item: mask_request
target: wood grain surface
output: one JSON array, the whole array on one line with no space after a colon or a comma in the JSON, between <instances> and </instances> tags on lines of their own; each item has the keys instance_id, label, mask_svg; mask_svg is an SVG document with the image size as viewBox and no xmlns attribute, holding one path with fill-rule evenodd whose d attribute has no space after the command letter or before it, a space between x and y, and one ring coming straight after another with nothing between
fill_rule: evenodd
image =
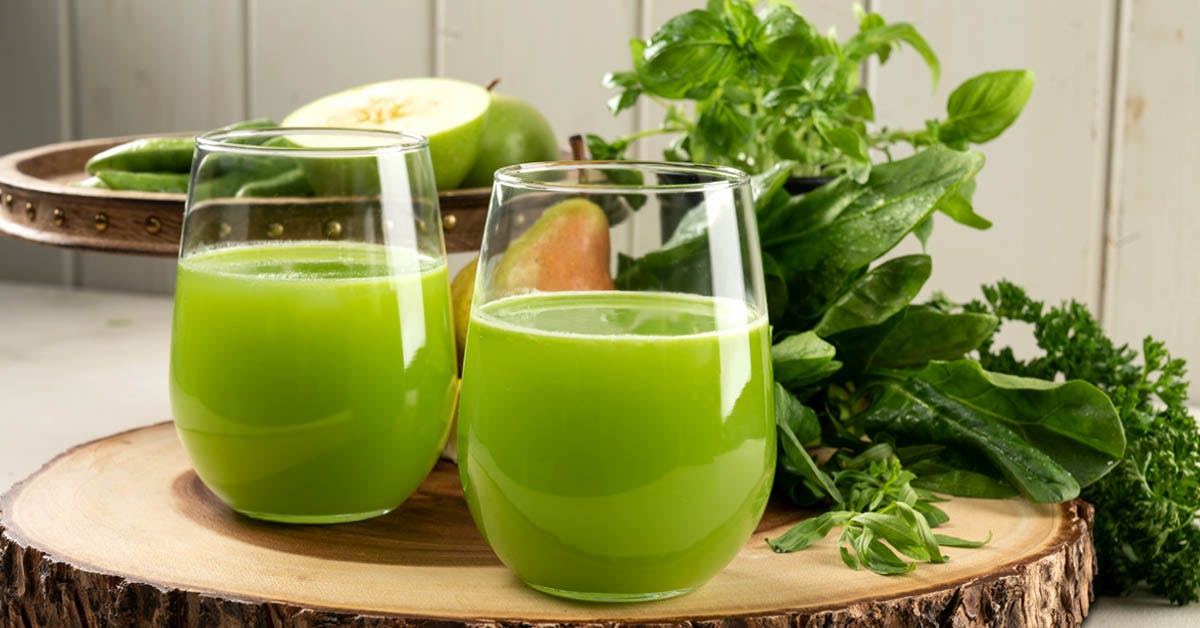
<instances>
[{"instance_id":1,"label":"wood grain surface","mask_svg":"<svg viewBox=\"0 0 1200 628\"><path fill-rule=\"evenodd\" d=\"M803 513L774 505L747 546L723 572L695 593L676 599L641 605L591 605L560 601L525 588L498 562L472 524L453 466L442 461L416 494L393 513L370 521L332 526L288 526L255 522L234 514L209 493L190 468L171 424L160 424L111 436L70 450L9 492L0 503L0 623L16 626L83 625L318 625L324 622L362 625L607 624L700 622L706 625L890 625L1057 626L1078 624L1090 606L1094 563L1090 538L1091 508L1080 502L1050 506L1023 502L955 499L946 508L952 519L945 533L973 538L993 532L995 540L982 550L948 549L949 563L924 566L905 576L885 577L846 569L829 539L804 552L774 555L762 540L780 534Z\"/></svg>"}]
</instances>

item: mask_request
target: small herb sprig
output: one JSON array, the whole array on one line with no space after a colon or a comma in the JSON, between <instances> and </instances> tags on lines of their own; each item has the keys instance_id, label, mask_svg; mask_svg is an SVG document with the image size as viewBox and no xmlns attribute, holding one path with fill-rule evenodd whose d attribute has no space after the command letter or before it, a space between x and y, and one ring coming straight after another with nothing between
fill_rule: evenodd
<instances>
[{"instance_id":1,"label":"small herb sprig","mask_svg":"<svg viewBox=\"0 0 1200 628\"><path fill-rule=\"evenodd\" d=\"M891 445L879 442L854 457L837 450L823 468L818 468L800 443L805 438L821 430L816 413L793 401L780 386L775 398L786 407L777 417L781 444L781 465L810 480L811 498L827 498L832 504L829 510L816 517L805 519L777 538L766 540L775 552L783 553L801 550L824 538L836 527L842 528L837 542L842 561L852 569L864 568L882 575L898 575L915 569L917 561L935 563L946 562L941 547L979 547L990 541L991 535L983 541L972 541L932 532L950 518L935 504L944 500L931 492L912 487L916 476L903 468ZM830 475L825 469L839 469Z\"/></svg>"}]
</instances>

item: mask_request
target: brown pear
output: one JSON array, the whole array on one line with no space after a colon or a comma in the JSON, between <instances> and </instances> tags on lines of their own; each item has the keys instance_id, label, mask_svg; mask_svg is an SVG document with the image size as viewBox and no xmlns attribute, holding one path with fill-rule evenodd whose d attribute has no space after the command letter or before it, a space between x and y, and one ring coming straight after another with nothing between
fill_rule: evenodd
<instances>
[{"instance_id":1,"label":"brown pear","mask_svg":"<svg viewBox=\"0 0 1200 628\"><path fill-rule=\"evenodd\" d=\"M609 226L603 210L593 202L582 198L568 198L548 208L526 232L511 242L496 269L492 285L498 295L517 294L534 291L567 291L612 290L614 285L610 270L610 249Z\"/></svg>"},{"instance_id":2,"label":"brown pear","mask_svg":"<svg viewBox=\"0 0 1200 628\"><path fill-rule=\"evenodd\" d=\"M456 274L451 284L451 297L454 330L460 373L467 335L467 327L469 322L476 275L479 258L476 257Z\"/></svg>"}]
</instances>

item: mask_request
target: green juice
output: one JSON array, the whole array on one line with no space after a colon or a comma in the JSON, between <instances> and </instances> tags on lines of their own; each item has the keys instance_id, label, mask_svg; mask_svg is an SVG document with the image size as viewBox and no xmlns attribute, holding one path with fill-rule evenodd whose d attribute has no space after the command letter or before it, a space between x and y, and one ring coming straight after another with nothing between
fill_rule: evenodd
<instances>
[{"instance_id":1,"label":"green juice","mask_svg":"<svg viewBox=\"0 0 1200 628\"><path fill-rule=\"evenodd\" d=\"M413 492L432 467L447 436L454 393L455 365L446 267L403 249L356 243L304 242L216 249L182 258L178 266L170 379L171 397L178 434L198 474L211 490L234 509L254 517L280 521L317 523L356 520L388 512Z\"/></svg>"},{"instance_id":2,"label":"green juice","mask_svg":"<svg viewBox=\"0 0 1200 628\"><path fill-rule=\"evenodd\" d=\"M775 464L775 435L767 318L738 302L666 293L568 292L509 297L477 307L470 324L459 418L460 475L474 520L500 558L526 583L550 593L592 600L657 599L693 589L720 571L749 539L767 503Z\"/></svg>"}]
</instances>

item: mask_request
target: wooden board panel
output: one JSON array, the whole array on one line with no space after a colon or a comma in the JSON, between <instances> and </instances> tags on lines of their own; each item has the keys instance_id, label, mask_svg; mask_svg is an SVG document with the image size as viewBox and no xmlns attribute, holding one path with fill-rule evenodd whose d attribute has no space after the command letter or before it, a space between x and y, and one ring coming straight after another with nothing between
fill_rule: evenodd
<instances>
[{"instance_id":1,"label":"wooden board panel","mask_svg":"<svg viewBox=\"0 0 1200 628\"><path fill-rule=\"evenodd\" d=\"M243 63L244 53L243 6L241 1L176 3L153 0L74 0L76 126L79 137L99 137L135 133L148 133L211 128L244 118ZM168 293L174 286L174 261L81 252L76 277L82 287Z\"/></svg>"},{"instance_id":2,"label":"wooden board panel","mask_svg":"<svg viewBox=\"0 0 1200 628\"><path fill-rule=\"evenodd\" d=\"M297 107L320 96L370 82L433 74L433 0L347 0L336 2L321 0L248 0L248 31L247 84L249 117L265 116L279 119Z\"/></svg>"},{"instance_id":3,"label":"wooden board panel","mask_svg":"<svg viewBox=\"0 0 1200 628\"><path fill-rule=\"evenodd\" d=\"M935 264L929 287L946 290L954 299L976 298L979 284L1006 277L1029 287L1034 295L1047 301L1076 296L1098 307L1102 217L1105 194L1114 7L1113 1L1074 0L1067 2L973 0L949 3L933 0L881 1L877 10L889 20L914 22L941 58L943 75L936 93L931 95L929 74L917 55L907 50L893 57L878 73L877 118L888 123L920 128L927 118L945 115L946 95L965 78L987 70L1028 67L1038 75L1033 97L1019 121L1003 137L982 147L989 161L979 179L976 209L996 223L990 231L976 232L939 217L930 247Z\"/></svg>"},{"instance_id":4,"label":"wooden board panel","mask_svg":"<svg viewBox=\"0 0 1200 628\"><path fill-rule=\"evenodd\" d=\"M1200 193L1200 151L1195 147L1200 128L1200 36L1200 4L1192 2L1152 2L1137 0L1128 3L1128 34L1124 72L1126 90L1119 95L1121 146L1120 177L1115 186L1114 230L1110 238L1110 268L1106 325L1121 339L1137 343L1148 333L1164 340L1177 355L1190 359L1194 373L1200 360L1200 330L1195 313L1200 306L1200 251L1195 244L1200 228L1200 217L1195 208ZM1200 380L1193 380L1192 395L1200 394Z\"/></svg>"},{"instance_id":5,"label":"wooden board panel","mask_svg":"<svg viewBox=\"0 0 1200 628\"><path fill-rule=\"evenodd\" d=\"M59 2L43 0L18 0L3 7L4 18L0 20L0 77L4 78L0 90L0 154L6 153L63 139L64 90L60 77L67 69L67 60L63 58L59 35L66 25L65 7ZM64 264L67 254L55 249L0 237L0 278L59 284L63 279ZM0 199L7 192L0 188Z\"/></svg>"},{"instance_id":6,"label":"wooden board panel","mask_svg":"<svg viewBox=\"0 0 1200 628\"><path fill-rule=\"evenodd\" d=\"M439 74L484 83L500 77L499 91L530 100L548 117L557 135L564 140L572 133L595 132L608 136L627 133L635 128L630 118L613 119L604 105L609 93L601 84L604 73L629 66L628 41L637 34L637 2L633 0L612 0L604 2L563 2L556 0L525 0L502 2L479 0L443 0L439 2L438 32Z\"/></svg>"}]
</instances>

